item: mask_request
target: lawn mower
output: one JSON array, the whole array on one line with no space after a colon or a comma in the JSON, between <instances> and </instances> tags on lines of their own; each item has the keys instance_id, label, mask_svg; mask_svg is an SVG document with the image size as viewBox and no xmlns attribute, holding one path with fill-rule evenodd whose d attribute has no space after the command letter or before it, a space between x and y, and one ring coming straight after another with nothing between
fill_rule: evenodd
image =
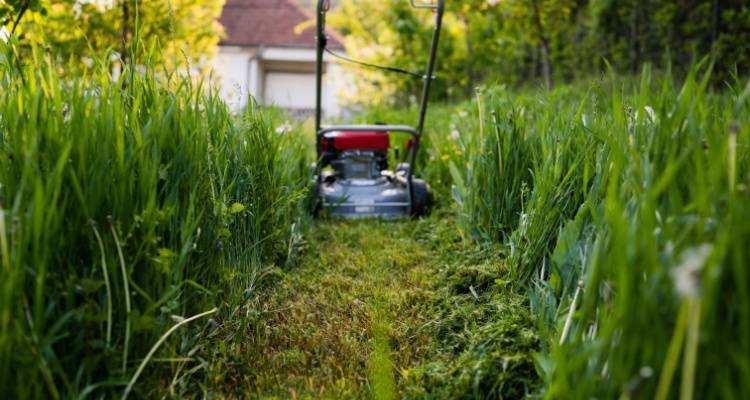
<instances>
[{"instance_id":1,"label":"lawn mower","mask_svg":"<svg viewBox=\"0 0 750 400\"><path fill-rule=\"evenodd\" d=\"M392 67L375 65L351 59L328 49L325 28L326 14L330 9L328 0L317 0L317 32L316 105L315 113L316 145L318 160L315 169L316 189L319 200L319 208L332 215L347 218L395 218L424 215L428 210L431 200L430 186L423 180L415 178L414 172L425 120L431 82L434 78L435 61L444 11L444 0L409 0L414 9L429 9L435 13L435 26L425 73L414 72ZM367 125L343 125L321 126L323 62L324 53L362 66L415 76L424 82L416 127L378 123ZM388 170L388 164L392 133L408 134L409 138L405 146L408 151L406 162L398 164L395 170Z\"/></svg>"}]
</instances>

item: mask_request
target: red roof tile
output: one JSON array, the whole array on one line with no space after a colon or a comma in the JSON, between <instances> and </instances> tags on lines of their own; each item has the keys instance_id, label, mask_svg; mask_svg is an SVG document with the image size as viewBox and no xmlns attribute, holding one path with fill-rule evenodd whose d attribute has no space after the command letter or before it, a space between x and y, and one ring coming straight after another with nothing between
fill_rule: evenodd
<instances>
[{"instance_id":1,"label":"red roof tile","mask_svg":"<svg viewBox=\"0 0 750 400\"><path fill-rule=\"evenodd\" d=\"M254 46L315 47L315 24L299 33L294 32L296 26L307 21L314 19L314 15L301 6L296 0L227 0L219 20L226 32L226 38L221 41L221 45ZM330 47L343 47L336 32L328 31Z\"/></svg>"}]
</instances>

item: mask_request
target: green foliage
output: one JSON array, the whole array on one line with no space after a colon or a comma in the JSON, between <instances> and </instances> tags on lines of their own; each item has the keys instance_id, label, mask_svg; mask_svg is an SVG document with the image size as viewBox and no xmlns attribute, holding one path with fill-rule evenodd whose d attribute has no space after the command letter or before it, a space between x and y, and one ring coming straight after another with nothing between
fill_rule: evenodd
<instances>
[{"instance_id":1,"label":"green foliage","mask_svg":"<svg viewBox=\"0 0 750 400\"><path fill-rule=\"evenodd\" d=\"M28 12L34 12L43 15L47 15L47 9L42 4L42 0L3 0L0 4L0 28L8 25L11 27L8 32L14 33L20 20Z\"/></svg>"},{"instance_id":2,"label":"green foliage","mask_svg":"<svg viewBox=\"0 0 750 400\"><path fill-rule=\"evenodd\" d=\"M717 64L713 82L730 81L735 67L741 75L750 71L750 45L745 38L750 26L750 6L742 2L722 0L643 1L579 0L468 0L448 2L438 61L434 94L435 99L464 99L472 95L476 84L498 82L515 86L544 81L548 64L551 84L588 78L606 71L609 65L619 72L636 73L644 62L665 67L690 65L705 55L711 55ZM424 69L432 28L432 13L411 10L407 1L391 0L385 3L369 1L343 0L330 17L331 24L346 34L345 47L350 55L376 64L393 65L418 71ZM413 104L418 98L418 79L373 70L357 71L360 97L349 99L358 104ZM680 75L688 72L683 68L678 69Z\"/></svg>"},{"instance_id":3,"label":"green foliage","mask_svg":"<svg viewBox=\"0 0 750 400\"><path fill-rule=\"evenodd\" d=\"M746 161L750 155L750 131L744 122L750 115L750 84L737 78L726 92L710 91L711 69L696 65L679 87L670 76L655 79L647 67L637 82L610 77L587 87L562 87L554 91L515 95L500 89L479 97L480 127L472 133L480 139L467 141L468 169L454 168L464 228L480 237L498 239L505 245L513 285L528 291L540 334L548 339L537 361L545 383L544 395L551 398L671 397L681 392L682 396L744 398L750 393L747 359L750 322L746 267L750 254L746 245L749 175Z\"/></svg>"},{"instance_id":4,"label":"green foliage","mask_svg":"<svg viewBox=\"0 0 750 400\"><path fill-rule=\"evenodd\" d=\"M3 278L0 289L0 393L7 398L60 398L95 394L102 397L119 396L146 352L174 322L219 305L221 315L246 297L264 267L285 262L294 249L307 173L304 148L295 136L276 134L271 120L255 108L235 118L212 92L206 94L190 80L171 76L157 79L155 70L124 71L119 82L111 80L108 60L94 60L99 67L77 80L62 80L51 57L32 51L33 64L19 69L5 61L0 66L0 254ZM205 321L195 321L188 328L192 334L175 334L159 349L156 359L187 357L211 330ZM189 360L145 366L151 376L171 365L179 375L186 363L200 363ZM146 396L153 385L136 386L136 393Z\"/></svg>"}]
</instances>

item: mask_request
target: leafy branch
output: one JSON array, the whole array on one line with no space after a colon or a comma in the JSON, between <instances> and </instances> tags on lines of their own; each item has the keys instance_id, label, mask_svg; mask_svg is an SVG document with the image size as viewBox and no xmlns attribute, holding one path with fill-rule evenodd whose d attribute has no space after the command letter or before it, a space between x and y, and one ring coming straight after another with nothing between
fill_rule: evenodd
<instances>
[{"instance_id":1,"label":"leafy branch","mask_svg":"<svg viewBox=\"0 0 750 400\"><path fill-rule=\"evenodd\" d=\"M18 27L24 15L29 11L38 12L42 15L46 15L46 10L43 6L40 0L5 0L0 3L0 24L4 26L12 22L10 33L12 36Z\"/></svg>"}]
</instances>

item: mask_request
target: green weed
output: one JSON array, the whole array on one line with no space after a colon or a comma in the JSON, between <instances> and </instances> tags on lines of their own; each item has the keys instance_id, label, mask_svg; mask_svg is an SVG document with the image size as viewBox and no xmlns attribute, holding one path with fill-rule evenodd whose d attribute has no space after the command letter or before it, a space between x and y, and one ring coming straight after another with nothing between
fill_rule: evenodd
<instances>
[{"instance_id":1,"label":"green weed","mask_svg":"<svg viewBox=\"0 0 750 400\"><path fill-rule=\"evenodd\" d=\"M298 223L306 183L305 150L293 136L276 134L271 120L254 107L236 118L214 94L189 78L167 75L148 67L123 71L118 81L111 78L112 65L107 58L95 59L95 67L78 80L63 79L57 74L58 63L37 51L25 66L17 66L10 47L3 46L0 56L0 242L3 277L0 288L0 394L9 398L109 397L121 396L139 365L152 377L200 370L202 363L191 356L191 347L219 321L195 320L166 339L142 364L149 350L169 328L191 316L218 306L221 314L230 312L230 305L254 286L265 265L286 261ZM135 384L133 394L148 395L150 385Z\"/></svg>"},{"instance_id":2,"label":"green weed","mask_svg":"<svg viewBox=\"0 0 750 400\"><path fill-rule=\"evenodd\" d=\"M504 246L514 287L527 290L544 349L536 359L545 383L542 393L549 398L620 397L745 398L750 390L747 363L749 328L747 278L744 267L750 256L745 245L747 232L750 137L747 121L750 117L750 85L739 79L720 90L709 87L711 69L698 64L678 86L670 75L655 79L647 66L637 81L612 77L592 83L588 88L572 87L521 95L494 88L478 98L480 125L472 134L480 139L468 141L469 167L452 169L464 228L475 236L500 241Z\"/></svg>"}]
</instances>

